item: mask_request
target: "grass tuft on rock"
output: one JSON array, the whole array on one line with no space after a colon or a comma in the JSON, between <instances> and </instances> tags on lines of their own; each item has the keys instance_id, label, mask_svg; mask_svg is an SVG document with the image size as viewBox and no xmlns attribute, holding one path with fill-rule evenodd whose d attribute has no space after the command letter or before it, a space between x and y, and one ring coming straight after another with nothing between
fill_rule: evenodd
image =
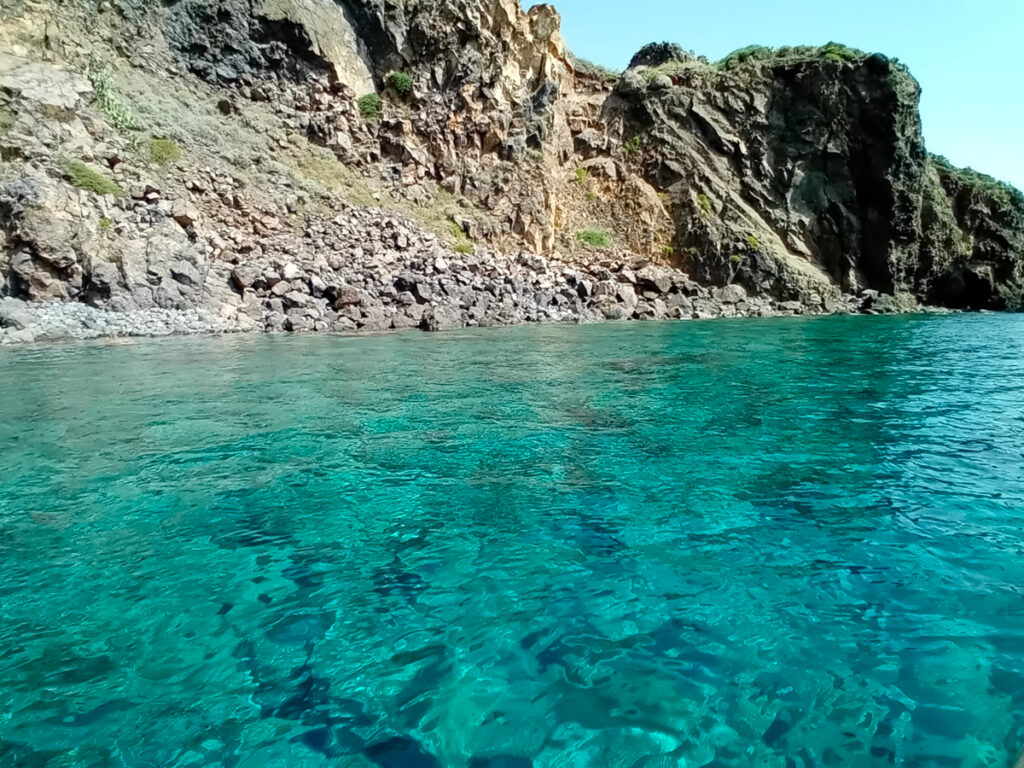
<instances>
[{"instance_id":1,"label":"grass tuft on rock","mask_svg":"<svg viewBox=\"0 0 1024 768\"><path fill-rule=\"evenodd\" d=\"M64 169L70 183L75 187L101 195L124 196L124 190L115 182L108 177L79 161L68 161Z\"/></svg>"},{"instance_id":2,"label":"grass tuft on rock","mask_svg":"<svg viewBox=\"0 0 1024 768\"><path fill-rule=\"evenodd\" d=\"M6 134L13 124L14 122L14 115L4 106L0 104L0 135Z\"/></svg>"},{"instance_id":3,"label":"grass tuft on rock","mask_svg":"<svg viewBox=\"0 0 1024 768\"><path fill-rule=\"evenodd\" d=\"M387 75L386 81L396 92L402 96L406 96L411 93L413 86L413 81L411 76L407 73L399 71L393 71Z\"/></svg>"},{"instance_id":4,"label":"grass tuft on rock","mask_svg":"<svg viewBox=\"0 0 1024 768\"><path fill-rule=\"evenodd\" d=\"M453 221L450 225L450 232L454 241L453 248L457 253L464 254L470 254L475 251L473 243L468 237L466 232L460 224Z\"/></svg>"},{"instance_id":5,"label":"grass tuft on rock","mask_svg":"<svg viewBox=\"0 0 1024 768\"><path fill-rule=\"evenodd\" d=\"M150 141L149 152L151 160L158 165L165 168L171 166L182 158L182 151L178 144L172 139L166 138L155 138Z\"/></svg>"},{"instance_id":6,"label":"grass tuft on rock","mask_svg":"<svg viewBox=\"0 0 1024 768\"><path fill-rule=\"evenodd\" d=\"M357 102L360 114L365 119L370 120L374 120L380 117L382 109L382 102L380 96L375 93L370 93L359 98Z\"/></svg>"},{"instance_id":7,"label":"grass tuft on rock","mask_svg":"<svg viewBox=\"0 0 1024 768\"><path fill-rule=\"evenodd\" d=\"M610 234L605 231L596 229L587 229L577 232L577 240L584 245L593 248L607 248L612 246L613 240Z\"/></svg>"},{"instance_id":8,"label":"grass tuft on rock","mask_svg":"<svg viewBox=\"0 0 1024 768\"><path fill-rule=\"evenodd\" d=\"M697 202L701 212L702 216L707 217L711 215L713 208L712 202L709 196L703 193L699 193L697 196Z\"/></svg>"}]
</instances>

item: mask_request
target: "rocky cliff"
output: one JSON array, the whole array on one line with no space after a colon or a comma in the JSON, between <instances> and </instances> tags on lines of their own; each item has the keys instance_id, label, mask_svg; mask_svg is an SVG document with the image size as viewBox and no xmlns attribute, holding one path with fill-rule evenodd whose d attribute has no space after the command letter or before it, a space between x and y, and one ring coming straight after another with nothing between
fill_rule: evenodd
<instances>
[{"instance_id":1,"label":"rocky cliff","mask_svg":"<svg viewBox=\"0 0 1024 768\"><path fill-rule=\"evenodd\" d=\"M1024 292L1024 200L1016 190L927 154L917 114L918 85L899 62L831 44L822 48L746 49L714 64L667 43L647 46L619 76L574 60L560 35L558 14L545 4L524 12L516 0L97 0L0 0L0 296L2 339L247 329L365 331L527 322L909 309L921 303L958 308L1016 309Z\"/></svg>"},{"instance_id":2,"label":"rocky cliff","mask_svg":"<svg viewBox=\"0 0 1024 768\"><path fill-rule=\"evenodd\" d=\"M608 107L644 151L643 175L671 195L677 242L696 277L713 282L739 280L757 292L773 295L824 293L834 286L847 294L873 290L951 307L1000 309L1020 301L1021 228L1024 200L1016 190L974 173L957 170L925 151L918 113L919 86L903 65L878 54L870 55L832 44L823 48L747 49L714 66L675 50L648 66L632 68L621 80Z\"/></svg>"}]
</instances>

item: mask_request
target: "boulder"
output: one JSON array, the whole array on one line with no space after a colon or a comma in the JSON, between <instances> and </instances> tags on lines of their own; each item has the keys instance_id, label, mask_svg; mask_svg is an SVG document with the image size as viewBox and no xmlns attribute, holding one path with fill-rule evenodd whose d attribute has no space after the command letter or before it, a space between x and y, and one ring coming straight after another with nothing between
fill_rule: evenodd
<instances>
[{"instance_id":1,"label":"boulder","mask_svg":"<svg viewBox=\"0 0 1024 768\"><path fill-rule=\"evenodd\" d=\"M0 90L5 90L31 105L33 109L46 118L67 122L75 119L84 99L94 93L91 83L79 74L59 66L43 62L19 59L0 53Z\"/></svg>"},{"instance_id":2,"label":"boulder","mask_svg":"<svg viewBox=\"0 0 1024 768\"><path fill-rule=\"evenodd\" d=\"M292 291L292 287L290 283L284 280L282 280L275 283L271 288L271 294L278 297L282 297L286 294Z\"/></svg>"},{"instance_id":3,"label":"boulder","mask_svg":"<svg viewBox=\"0 0 1024 768\"><path fill-rule=\"evenodd\" d=\"M198 220L200 215L197 208L186 200L182 199L178 199L173 202L171 209L171 217L180 225L187 228L194 225Z\"/></svg>"},{"instance_id":4,"label":"boulder","mask_svg":"<svg viewBox=\"0 0 1024 768\"><path fill-rule=\"evenodd\" d=\"M657 293L668 293L674 287L674 276L673 271L666 268L652 265L648 265L639 270L636 274L636 281L638 286L643 290L653 291Z\"/></svg>"},{"instance_id":5,"label":"boulder","mask_svg":"<svg viewBox=\"0 0 1024 768\"><path fill-rule=\"evenodd\" d=\"M335 289L335 308L340 309L347 306L360 304L363 300L365 292L351 285L341 285Z\"/></svg>"},{"instance_id":6,"label":"boulder","mask_svg":"<svg viewBox=\"0 0 1024 768\"><path fill-rule=\"evenodd\" d=\"M235 288L241 293L253 286L255 282L262 277L260 270L256 266L243 264L234 267L231 272L231 281Z\"/></svg>"},{"instance_id":7,"label":"boulder","mask_svg":"<svg viewBox=\"0 0 1024 768\"><path fill-rule=\"evenodd\" d=\"M639 300L637 296L635 288L631 285L627 284L619 284L617 291L617 298L624 306L628 314L632 314Z\"/></svg>"},{"instance_id":8,"label":"boulder","mask_svg":"<svg viewBox=\"0 0 1024 768\"><path fill-rule=\"evenodd\" d=\"M662 74L656 74L651 80L648 86L649 89L653 91L659 91L671 88L674 84L672 79L668 75Z\"/></svg>"},{"instance_id":9,"label":"boulder","mask_svg":"<svg viewBox=\"0 0 1024 768\"><path fill-rule=\"evenodd\" d=\"M361 317L357 322L362 330L377 332L387 330L392 327L392 322L385 311L383 306L374 304L363 308L361 313Z\"/></svg>"},{"instance_id":10,"label":"boulder","mask_svg":"<svg viewBox=\"0 0 1024 768\"><path fill-rule=\"evenodd\" d=\"M18 330L23 330L32 324L32 314L25 302L18 299L9 298L0 298L0 327L7 328L12 328Z\"/></svg>"},{"instance_id":11,"label":"boulder","mask_svg":"<svg viewBox=\"0 0 1024 768\"><path fill-rule=\"evenodd\" d=\"M729 284L714 291L713 295L716 300L724 304L737 304L746 300L748 295L746 290L740 285L736 284Z\"/></svg>"},{"instance_id":12,"label":"boulder","mask_svg":"<svg viewBox=\"0 0 1024 768\"><path fill-rule=\"evenodd\" d=\"M421 326L424 330L433 332L459 329L465 326L465 322L459 308L448 305L430 306L423 314Z\"/></svg>"}]
</instances>

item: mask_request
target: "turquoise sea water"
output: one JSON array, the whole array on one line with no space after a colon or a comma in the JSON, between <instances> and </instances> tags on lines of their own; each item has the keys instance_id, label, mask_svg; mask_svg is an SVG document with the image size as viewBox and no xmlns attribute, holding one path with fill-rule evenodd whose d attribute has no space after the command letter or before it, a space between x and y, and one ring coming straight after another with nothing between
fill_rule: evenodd
<instances>
[{"instance_id":1,"label":"turquoise sea water","mask_svg":"<svg viewBox=\"0 0 1024 768\"><path fill-rule=\"evenodd\" d=\"M509 329L375 338L227 338L0 351L0 766L174 766L402 768L622 768L788 766L1010 766L1024 740L1024 316L952 316L751 320Z\"/></svg>"}]
</instances>

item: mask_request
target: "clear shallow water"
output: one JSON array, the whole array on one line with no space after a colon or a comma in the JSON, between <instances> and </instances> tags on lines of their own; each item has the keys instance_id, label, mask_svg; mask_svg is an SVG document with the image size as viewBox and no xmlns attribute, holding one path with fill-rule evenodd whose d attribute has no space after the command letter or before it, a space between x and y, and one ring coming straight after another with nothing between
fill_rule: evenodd
<instances>
[{"instance_id":1,"label":"clear shallow water","mask_svg":"<svg viewBox=\"0 0 1024 768\"><path fill-rule=\"evenodd\" d=\"M240 338L0 351L0 766L283 766L537 768L712 766L1008 766L1024 738L1024 316L808 319L512 329L378 338Z\"/></svg>"}]
</instances>

